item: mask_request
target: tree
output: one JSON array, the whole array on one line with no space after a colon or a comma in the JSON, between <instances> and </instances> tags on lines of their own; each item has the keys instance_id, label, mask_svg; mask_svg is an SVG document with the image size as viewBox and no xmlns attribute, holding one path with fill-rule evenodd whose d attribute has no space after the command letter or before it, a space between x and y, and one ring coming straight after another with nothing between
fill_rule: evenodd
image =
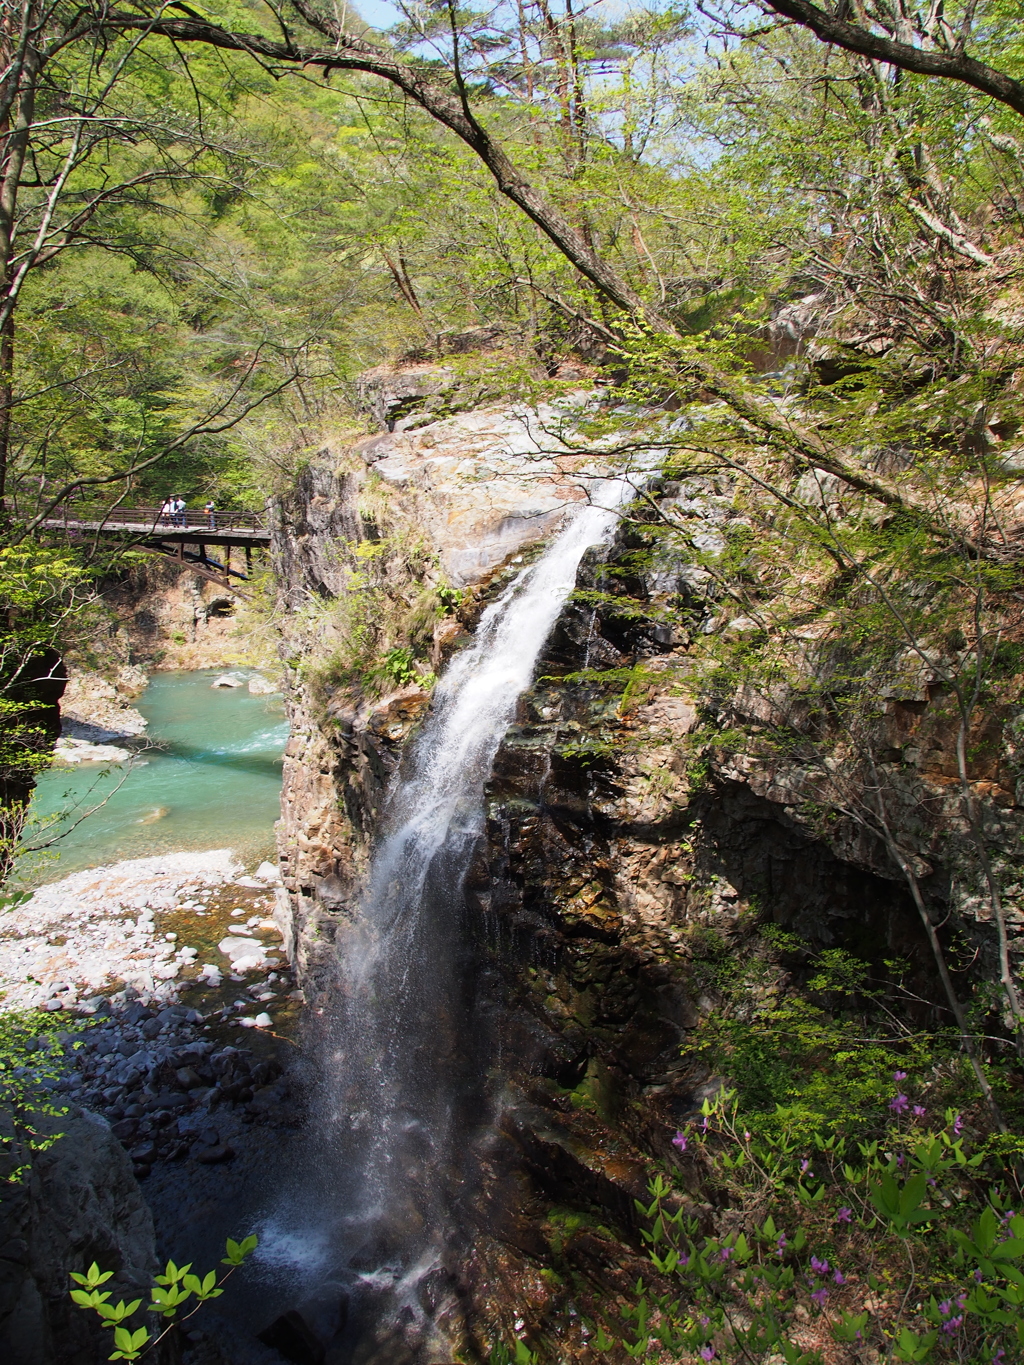
<instances>
[{"instance_id":1,"label":"tree","mask_svg":"<svg viewBox=\"0 0 1024 1365\"><path fill-rule=\"evenodd\" d=\"M876 62L884 62L905 71L954 80L971 87L1013 109L1017 114L1024 114L1024 83L1003 71L965 53L970 38L980 31L986 46L997 51L1010 17L1002 4L968 4L950 15L942 5L917 6L880 0L853 8L842 0L832 8L822 8L806 0L765 0L764 10L782 15L814 33L820 40Z\"/></svg>"}]
</instances>

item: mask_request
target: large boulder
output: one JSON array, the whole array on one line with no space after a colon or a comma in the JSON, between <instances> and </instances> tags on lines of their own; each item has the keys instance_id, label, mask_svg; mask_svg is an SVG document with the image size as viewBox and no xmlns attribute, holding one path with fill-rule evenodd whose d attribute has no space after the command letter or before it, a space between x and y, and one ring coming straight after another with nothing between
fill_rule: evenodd
<instances>
[{"instance_id":1,"label":"large boulder","mask_svg":"<svg viewBox=\"0 0 1024 1365\"><path fill-rule=\"evenodd\" d=\"M35 1153L21 1181L4 1186L0 1204L0 1359L12 1365L92 1365L107 1358L112 1348L96 1314L77 1307L69 1297L71 1271L83 1272L93 1261L116 1274L104 1287L113 1290L113 1302L147 1291L156 1263L154 1225L126 1153L105 1120L86 1111L72 1109L65 1116L44 1118L51 1132L63 1133L46 1151ZM9 1175L19 1162L19 1153L5 1147L2 1175Z\"/></svg>"}]
</instances>

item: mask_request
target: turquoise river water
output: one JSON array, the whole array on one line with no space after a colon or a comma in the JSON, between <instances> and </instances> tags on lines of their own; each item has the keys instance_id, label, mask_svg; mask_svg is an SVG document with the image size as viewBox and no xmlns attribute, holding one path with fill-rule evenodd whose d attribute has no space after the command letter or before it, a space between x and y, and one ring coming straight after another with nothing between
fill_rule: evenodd
<instances>
[{"instance_id":1,"label":"turquoise river water","mask_svg":"<svg viewBox=\"0 0 1024 1365\"><path fill-rule=\"evenodd\" d=\"M249 867L273 852L273 825L279 814L281 758L288 732L280 696L252 696L246 688L213 689L210 682L224 670L156 673L136 705L150 723L146 739L131 746L140 750L126 776L125 767L92 764L48 770L38 781L26 843L31 845L50 840L63 829L69 831L50 850L26 856L19 872L27 885L53 881L79 869L170 851L232 847ZM75 826L82 813L106 799L105 804ZM60 823L49 823L63 813Z\"/></svg>"}]
</instances>

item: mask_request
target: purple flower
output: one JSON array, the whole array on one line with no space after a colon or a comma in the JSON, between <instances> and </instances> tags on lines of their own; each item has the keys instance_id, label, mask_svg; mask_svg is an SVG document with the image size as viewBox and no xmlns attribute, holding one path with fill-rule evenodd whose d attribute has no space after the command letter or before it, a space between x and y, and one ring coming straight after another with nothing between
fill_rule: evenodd
<instances>
[{"instance_id":1,"label":"purple flower","mask_svg":"<svg viewBox=\"0 0 1024 1365\"><path fill-rule=\"evenodd\" d=\"M702 1314L699 1319L700 1324L703 1329L706 1330L710 1324L710 1320L708 1316Z\"/></svg>"},{"instance_id":2,"label":"purple flower","mask_svg":"<svg viewBox=\"0 0 1024 1365\"><path fill-rule=\"evenodd\" d=\"M828 1290L823 1287L815 1291L810 1296L811 1300L816 1304L819 1309L822 1309L828 1296Z\"/></svg>"},{"instance_id":3,"label":"purple flower","mask_svg":"<svg viewBox=\"0 0 1024 1365\"><path fill-rule=\"evenodd\" d=\"M801 1175L805 1173L809 1170L810 1163L809 1159L804 1158L801 1163L800 1168Z\"/></svg>"},{"instance_id":4,"label":"purple flower","mask_svg":"<svg viewBox=\"0 0 1024 1365\"><path fill-rule=\"evenodd\" d=\"M914 1105L912 1112L915 1117L922 1118L926 1116L927 1112L926 1108L920 1105Z\"/></svg>"},{"instance_id":5,"label":"purple flower","mask_svg":"<svg viewBox=\"0 0 1024 1365\"><path fill-rule=\"evenodd\" d=\"M941 1330L948 1335L951 1335L958 1330L964 1320L962 1315L958 1315L943 1324Z\"/></svg>"},{"instance_id":6,"label":"purple flower","mask_svg":"<svg viewBox=\"0 0 1024 1365\"><path fill-rule=\"evenodd\" d=\"M898 1093L890 1102L888 1107L898 1115L904 1113L909 1106L909 1101L906 1094Z\"/></svg>"},{"instance_id":7,"label":"purple flower","mask_svg":"<svg viewBox=\"0 0 1024 1365\"><path fill-rule=\"evenodd\" d=\"M688 1143L686 1136L680 1131L677 1132L672 1140L672 1145L676 1146L681 1152L686 1151Z\"/></svg>"},{"instance_id":8,"label":"purple flower","mask_svg":"<svg viewBox=\"0 0 1024 1365\"><path fill-rule=\"evenodd\" d=\"M824 1274L828 1272L830 1267L827 1260L812 1256L810 1262L812 1270L817 1274Z\"/></svg>"},{"instance_id":9,"label":"purple flower","mask_svg":"<svg viewBox=\"0 0 1024 1365\"><path fill-rule=\"evenodd\" d=\"M734 1253L732 1248L728 1247L723 1247L720 1252L719 1257L721 1261L726 1262L730 1260Z\"/></svg>"},{"instance_id":10,"label":"purple flower","mask_svg":"<svg viewBox=\"0 0 1024 1365\"><path fill-rule=\"evenodd\" d=\"M894 1081L899 1082L906 1080L909 1074L902 1070L896 1070L893 1074Z\"/></svg>"},{"instance_id":11,"label":"purple flower","mask_svg":"<svg viewBox=\"0 0 1024 1365\"><path fill-rule=\"evenodd\" d=\"M708 1129L709 1124L709 1120L707 1115L705 1115L702 1122L702 1131L706 1133Z\"/></svg>"},{"instance_id":12,"label":"purple flower","mask_svg":"<svg viewBox=\"0 0 1024 1365\"><path fill-rule=\"evenodd\" d=\"M744 1130L744 1140L748 1142L751 1140L751 1134L749 1130Z\"/></svg>"},{"instance_id":13,"label":"purple flower","mask_svg":"<svg viewBox=\"0 0 1024 1365\"><path fill-rule=\"evenodd\" d=\"M852 1220L852 1210L848 1207L844 1206L837 1211L836 1218L836 1223L850 1224Z\"/></svg>"},{"instance_id":14,"label":"purple flower","mask_svg":"<svg viewBox=\"0 0 1024 1365\"><path fill-rule=\"evenodd\" d=\"M1002 1363L1005 1359L1005 1351L1003 1348L999 1348L992 1359L992 1365L1002 1365Z\"/></svg>"},{"instance_id":15,"label":"purple flower","mask_svg":"<svg viewBox=\"0 0 1024 1365\"><path fill-rule=\"evenodd\" d=\"M716 1353L714 1347L708 1344L701 1347L699 1353L702 1359L706 1362L710 1362L714 1360Z\"/></svg>"},{"instance_id":16,"label":"purple flower","mask_svg":"<svg viewBox=\"0 0 1024 1365\"><path fill-rule=\"evenodd\" d=\"M980 1267L976 1268L973 1274L975 1281L980 1284L983 1278L983 1273Z\"/></svg>"},{"instance_id":17,"label":"purple flower","mask_svg":"<svg viewBox=\"0 0 1024 1365\"><path fill-rule=\"evenodd\" d=\"M846 1283L846 1278L841 1271L837 1269L834 1273L833 1279L836 1284L841 1286Z\"/></svg>"},{"instance_id":18,"label":"purple flower","mask_svg":"<svg viewBox=\"0 0 1024 1365\"><path fill-rule=\"evenodd\" d=\"M953 1123L953 1130L955 1135L959 1136L963 1128L962 1115L957 1114Z\"/></svg>"},{"instance_id":19,"label":"purple flower","mask_svg":"<svg viewBox=\"0 0 1024 1365\"><path fill-rule=\"evenodd\" d=\"M950 1314L952 1306L951 1301L947 1300L939 1304L939 1311L944 1317Z\"/></svg>"},{"instance_id":20,"label":"purple flower","mask_svg":"<svg viewBox=\"0 0 1024 1365\"><path fill-rule=\"evenodd\" d=\"M905 1154L901 1153L897 1156L896 1164L901 1169L905 1163Z\"/></svg>"}]
</instances>

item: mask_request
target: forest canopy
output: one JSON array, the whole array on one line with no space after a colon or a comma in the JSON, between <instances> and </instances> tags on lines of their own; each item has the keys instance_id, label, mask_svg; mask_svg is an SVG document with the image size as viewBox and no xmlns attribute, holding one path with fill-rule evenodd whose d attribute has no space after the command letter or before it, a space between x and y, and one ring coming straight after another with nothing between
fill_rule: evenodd
<instances>
[{"instance_id":1,"label":"forest canopy","mask_svg":"<svg viewBox=\"0 0 1024 1365\"><path fill-rule=\"evenodd\" d=\"M1016 508L1022 327L1020 232L1024 198L1021 19L1003 0L941 8L874 3L848 13L795 0L738 5L520 3L399 5L387 31L374 31L349 7L215 0L201 11L184 3L23 0L0 15L0 497L7 545L38 539L46 516L72 501L150 505L177 491L191 502L258 510L333 433L357 424L356 376L379 362L440 357L476 327L497 338L497 358L479 360L491 399L589 380L607 396L591 434L607 447L630 412L622 460L732 473L768 494L835 569L856 576L876 550L837 540L833 508L854 509L868 538L901 527L969 564L1011 559L1024 525ZM75 551L83 575L101 566L89 546ZM70 612L53 611L56 644ZM700 419L665 424L682 407Z\"/></svg>"},{"instance_id":2,"label":"forest canopy","mask_svg":"<svg viewBox=\"0 0 1024 1365\"><path fill-rule=\"evenodd\" d=\"M4 366L11 393L0 406L5 493L19 521L67 491L149 501L173 487L250 507L261 500L268 467L285 471L327 418L344 411L356 372L400 353L444 350L444 335L478 325L504 326L526 362L553 371L566 354L619 366L632 322L655 334L699 340L673 366L751 416L749 375L787 371L787 383L837 381L866 369L922 402L922 380L973 386L943 417L1004 440L1008 419L993 407L1013 371L1022 148L1017 110L959 78L933 78L826 44L778 7L592 6L409 7L384 35L297 2L281 11L259 2L210 4L201 16L185 5L73 5L27 0L4 14ZM964 52L1014 83L1021 63L1020 25L1010 7L994 4L953 12L865 10L872 32L927 52Z\"/></svg>"}]
</instances>

